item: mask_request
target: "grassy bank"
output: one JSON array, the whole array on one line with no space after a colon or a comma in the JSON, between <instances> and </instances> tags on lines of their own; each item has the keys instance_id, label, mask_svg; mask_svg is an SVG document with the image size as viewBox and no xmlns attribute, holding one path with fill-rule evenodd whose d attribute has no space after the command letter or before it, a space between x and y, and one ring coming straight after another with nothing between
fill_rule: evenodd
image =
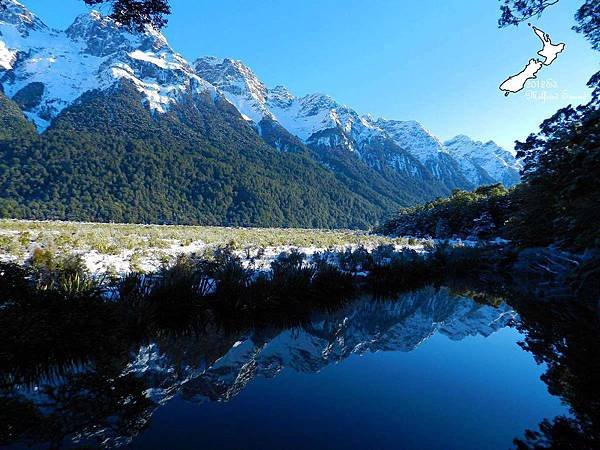
<instances>
[{"instance_id":1,"label":"grassy bank","mask_svg":"<svg viewBox=\"0 0 600 450\"><path fill-rule=\"evenodd\" d=\"M173 226L46 221L0 220L0 254L4 260L23 261L30 257L36 248L46 249L55 254L77 253L83 255L93 253L96 259L90 262L90 270L96 264L102 270L113 264L120 272L144 269L148 271L155 270L163 263L172 261L180 253L191 254L205 249L226 246L241 253L249 254L271 249L274 255L289 247L305 249L337 249L356 246L375 247L382 245L420 245L420 240L403 238L391 238L362 231L339 230L263 228L242 228L195 226Z\"/></svg>"}]
</instances>

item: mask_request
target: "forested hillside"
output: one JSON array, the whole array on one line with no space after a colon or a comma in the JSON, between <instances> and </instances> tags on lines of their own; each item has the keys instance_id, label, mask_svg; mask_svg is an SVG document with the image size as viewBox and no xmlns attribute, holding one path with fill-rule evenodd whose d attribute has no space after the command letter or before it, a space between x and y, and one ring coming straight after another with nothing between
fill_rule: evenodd
<instances>
[{"instance_id":1,"label":"forested hillside","mask_svg":"<svg viewBox=\"0 0 600 450\"><path fill-rule=\"evenodd\" d=\"M523 183L509 191L499 186L478 189L473 192L456 191L450 198L437 200L420 206L403 209L382 228L389 234L403 234L428 235L439 238L476 236L480 237L499 236L506 237L522 247L530 247L554 245L570 250L579 251L600 247L600 228L599 224L600 194L600 74L596 74L590 81L589 86L594 89L590 103L576 107L569 106L561 109L541 124L539 132L528 137L526 141L517 144L518 156L524 162Z\"/></svg>"},{"instance_id":2,"label":"forested hillside","mask_svg":"<svg viewBox=\"0 0 600 450\"><path fill-rule=\"evenodd\" d=\"M352 192L304 152L283 153L265 144L231 104L219 98L190 98L173 107L167 114L153 114L144 106L139 93L124 81L112 90L90 92L60 114L46 132L38 136L14 102L2 96L0 115L3 125L0 146L0 215L13 218L62 219L162 223L334 227L368 227L385 214L384 205L377 206L365 198Z\"/></svg>"}]
</instances>

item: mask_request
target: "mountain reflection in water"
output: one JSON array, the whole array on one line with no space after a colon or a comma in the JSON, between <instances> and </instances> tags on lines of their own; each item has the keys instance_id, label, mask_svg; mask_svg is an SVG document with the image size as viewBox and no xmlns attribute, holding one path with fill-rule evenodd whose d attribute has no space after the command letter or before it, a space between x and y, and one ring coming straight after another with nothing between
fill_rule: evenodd
<instances>
[{"instance_id":1,"label":"mountain reflection in water","mask_svg":"<svg viewBox=\"0 0 600 450\"><path fill-rule=\"evenodd\" d=\"M282 388L296 390L295 398L330 397L329 402L343 405L347 398L338 398L338 385L353 383L358 369L364 378L366 370L397 372L398 364L409 364L391 356L430 346L435 355L421 350L404 370L407 378L383 381L374 375L360 381L365 387L376 380L389 388L381 398L356 392L356 399L383 401L382 411L394 407L398 415L407 413L398 402L410 402L409 397L396 398L392 383L425 387L412 372L434 379L437 384L451 386L458 374L471 364L489 367L495 359L512 361L505 375L488 375L489 386L471 385L471 395L455 399L464 403L477 402L477 392L511 389L510 373L522 373L531 387L530 406L523 408L533 417L511 426L515 433L500 444L491 437L500 430L486 429L472 439L491 439L480 443L484 448L507 448L515 437L526 436L515 444L525 448L558 439L545 436L565 429L577 440L587 425L587 437L594 439L595 415L587 413L582 421L577 410L570 414L538 379L546 366L537 366L530 355L514 344L523 339L522 346L550 368L542 380L552 387L554 371L564 370L566 361L552 359L553 348L556 356L569 350L568 337L562 336L560 326L551 328L552 336L548 336L544 319L537 321L540 311L551 315L549 309L524 308L525 318L505 302L494 300L491 305L453 292L448 288L430 287L381 302L366 298L329 313L316 313L308 323L286 329L228 330L214 326L180 335L158 333L149 341L121 350L98 361L57 368L48 367L44 376L26 385L5 380L1 400L0 444L58 447L89 443L106 447L151 447L294 448L326 446L317 439L319 428L303 430L313 438L312 442L288 427L282 438L274 423L254 423L261 417L259 406ZM421 406L407 420L417 420L440 409L460 422L462 413L466 425L470 405L432 404L449 399L424 392L414 392ZM253 442L253 437L209 426L222 414L231 418L232 428L241 413L254 432L280 437L272 441ZM375 429L387 428L386 432L395 439L396 446L412 445L400 425L393 424L397 414L389 414L390 424L379 423ZM428 432L433 436L451 432L458 437L455 442L445 441L445 448L470 448L460 436L465 430L436 430L434 425ZM582 410L590 409L579 396L560 385L550 391L568 402L579 402ZM287 392L272 400L274 410L296 415L302 405L275 405L289 400ZM345 428L345 447L363 448L366 442L357 437L362 431ZM517 421L518 411L512 419L505 417L491 405L476 405L499 422ZM444 373L430 372L432 359L447 359ZM347 426L363 414L359 407L350 421L340 416L338 426ZM596 320L591 318L585 339L595 338ZM439 448L440 441L418 442L421 448ZM372 446L389 449L391 443L383 437ZM525 428L534 428L547 417L540 432L525 432ZM521 380L514 396L528 393ZM561 340L563 347L557 350L552 339ZM589 391L589 402L594 402L597 394ZM584 380L578 388L591 390ZM213 409L226 402L228 409ZM484 339L506 328L493 339ZM354 355L365 355L369 358L357 360ZM558 420L559 431L554 431L554 420ZM324 381L319 387L311 384L318 380ZM588 382L598 374L592 370ZM369 420L363 421L368 433ZM169 421L178 418L175 426Z\"/></svg>"}]
</instances>

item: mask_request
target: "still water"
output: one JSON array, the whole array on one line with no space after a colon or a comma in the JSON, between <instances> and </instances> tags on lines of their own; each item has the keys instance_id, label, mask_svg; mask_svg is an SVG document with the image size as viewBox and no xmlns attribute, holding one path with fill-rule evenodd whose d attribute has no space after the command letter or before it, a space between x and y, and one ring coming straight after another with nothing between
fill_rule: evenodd
<instances>
[{"instance_id":1,"label":"still water","mask_svg":"<svg viewBox=\"0 0 600 450\"><path fill-rule=\"evenodd\" d=\"M75 418L59 426L63 435L56 439L55 446L76 447L81 444L140 449L218 448L223 449L279 449L314 448L374 449L405 448L434 449L511 449L515 438L522 439L527 429L536 429L543 420L563 416L570 420L572 412L562 397L549 394L548 384L541 379L549 367L520 345L527 337L520 314L504 302L481 303L445 288L429 287L388 301L361 300L334 312L316 314L310 323L288 329L234 332L217 329L201 334L166 336L138 346L115 367L114 361L102 368L81 366L52 379L50 391L44 391L42 382L28 386L13 386L13 391L44 413ZM22 443L13 443L14 448L22 448Z\"/></svg>"}]
</instances>

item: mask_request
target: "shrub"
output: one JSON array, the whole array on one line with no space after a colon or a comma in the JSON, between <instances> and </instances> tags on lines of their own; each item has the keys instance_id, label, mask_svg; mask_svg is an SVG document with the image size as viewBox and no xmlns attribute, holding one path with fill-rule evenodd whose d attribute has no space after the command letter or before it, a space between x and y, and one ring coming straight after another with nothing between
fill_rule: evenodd
<instances>
[{"instance_id":1,"label":"shrub","mask_svg":"<svg viewBox=\"0 0 600 450\"><path fill-rule=\"evenodd\" d=\"M363 245L354 250L350 249L347 249L343 252L339 253L338 258L339 265L341 269L352 273L354 273L365 271L369 271L372 267L374 263L372 255Z\"/></svg>"},{"instance_id":2,"label":"shrub","mask_svg":"<svg viewBox=\"0 0 600 450\"><path fill-rule=\"evenodd\" d=\"M471 192L459 190L455 190L449 198L440 198L422 205L401 209L397 215L383 225L380 230L385 234L424 237L431 236L435 238L446 239L456 236L464 238L474 234L482 238L487 238L496 233L502 233L504 225L511 215L511 192L499 184L488 186L482 186Z\"/></svg>"}]
</instances>

